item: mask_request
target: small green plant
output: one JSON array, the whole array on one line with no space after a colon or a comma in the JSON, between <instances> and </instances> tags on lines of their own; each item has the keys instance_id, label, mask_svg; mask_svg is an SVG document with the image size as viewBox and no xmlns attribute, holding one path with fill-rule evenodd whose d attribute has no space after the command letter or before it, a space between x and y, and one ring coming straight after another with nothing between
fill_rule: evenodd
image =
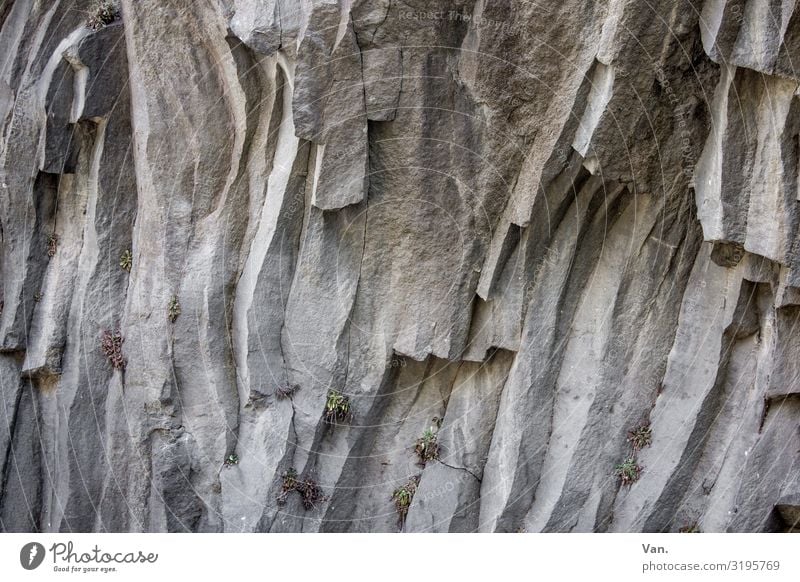
<instances>
[{"instance_id":1,"label":"small green plant","mask_svg":"<svg viewBox=\"0 0 800 582\"><path fill-rule=\"evenodd\" d=\"M428 461L438 459L439 455L439 445L437 441L437 433L434 427L430 427L424 431L422 437L418 438L415 444L414 450L423 466Z\"/></svg>"},{"instance_id":2,"label":"small green plant","mask_svg":"<svg viewBox=\"0 0 800 582\"><path fill-rule=\"evenodd\" d=\"M230 466L237 465L239 461L238 455L234 454L236 453L230 453L226 458L224 463L226 466Z\"/></svg>"},{"instance_id":3,"label":"small green plant","mask_svg":"<svg viewBox=\"0 0 800 582\"><path fill-rule=\"evenodd\" d=\"M124 370L126 365L126 361L122 353L122 344L124 340L119 331L103 330L101 337L101 348L105 356L107 357L113 368Z\"/></svg>"},{"instance_id":4,"label":"small green plant","mask_svg":"<svg viewBox=\"0 0 800 582\"><path fill-rule=\"evenodd\" d=\"M336 390L332 389L328 393L326 403L324 418L326 423L334 425L343 422L348 422L352 420L352 415L349 397Z\"/></svg>"},{"instance_id":5,"label":"small green plant","mask_svg":"<svg viewBox=\"0 0 800 582\"><path fill-rule=\"evenodd\" d=\"M48 237L47 250L47 254L50 258L54 257L57 251L58 243L58 238L54 233Z\"/></svg>"},{"instance_id":6,"label":"small green plant","mask_svg":"<svg viewBox=\"0 0 800 582\"><path fill-rule=\"evenodd\" d=\"M643 469L637 464L635 457L629 457L621 464L616 467L615 474L620 477L622 485L627 485L629 486L638 480Z\"/></svg>"},{"instance_id":7,"label":"small green plant","mask_svg":"<svg viewBox=\"0 0 800 582\"><path fill-rule=\"evenodd\" d=\"M393 491L391 498L395 504L395 509L398 515L398 526L401 530L404 527L406 518L414 496L420 481L420 476L414 476L406 483Z\"/></svg>"},{"instance_id":8,"label":"small green plant","mask_svg":"<svg viewBox=\"0 0 800 582\"><path fill-rule=\"evenodd\" d=\"M628 432L627 440L633 447L634 451L638 451L646 447L650 446L652 439L652 430L649 424L642 424Z\"/></svg>"},{"instance_id":9,"label":"small green plant","mask_svg":"<svg viewBox=\"0 0 800 582\"><path fill-rule=\"evenodd\" d=\"M681 527L678 531L680 533L701 533L698 522L692 522Z\"/></svg>"},{"instance_id":10,"label":"small green plant","mask_svg":"<svg viewBox=\"0 0 800 582\"><path fill-rule=\"evenodd\" d=\"M289 468L282 476L282 488L277 499L279 505L285 504L290 493L296 490L298 479L297 471L293 468Z\"/></svg>"},{"instance_id":11,"label":"small green plant","mask_svg":"<svg viewBox=\"0 0 800 582\"><path fill-rule=\"evenodd\" d=\"M299 385L293 384L295 385L288 384L280 385L276 388L275 393L278 399L282 400L290 397L299 389Z\"/></svg>"},{"instance_id":12,"label":"small green plant","mask_svg":"<svg viewBox=\"0 0 800 582\"><path fill-rule=\"evenodd\" d=\"M170 322L174 323L178 317L181 313L181 309L180 304L176 295L173 295L169 302L168 307L168 318Z\"/></svg>"},{"instance_id":13,"label":"small green plant","mask_svg":"<svg viewBox=\"0 0 800 582\"><path fill-rule=\"evenodd\" d=\"M124 271L130 272L132 265L132 254L130 250L126 249L122 254L120 258L120 266Z\"/></svg>"},{"instance_id":14,"label":"small green plant","mask_svg":"<svg viewBox=\"0 0 800 582\"><path fill-rule=\"evenodd\" d=\"M324 500L325 498L321 489L315 481L309 478L299 478L297 471L293 468L289 468L282 476L283 481L280 493L278 494L277 501L279 505L285 504L290 493L297 492L301 495L301 501L305 510L313 509L319 502Z\"/></svg>"},{"instance_id":15,"label":"small green plant","mask_svg":"<svg viewBox=\"0 0 800 582\"><path fill-rule=\"evenodd\" d=\"M101 29L117 20L121 15L118 3L112 0L99 0L92 8L86 22L87 28L96 31Z\"/></svg>"},{"instance_id":16,"label":"small green plant","mask_svg":"<svg viewBox=\"0 0 800 582\"><path fill-rule=\"evenodd\" d=\"M37 291L33 296L34 302L38 303L42 300L43 296L43 294L41 291Z\"/></svg>"}]
</instances>

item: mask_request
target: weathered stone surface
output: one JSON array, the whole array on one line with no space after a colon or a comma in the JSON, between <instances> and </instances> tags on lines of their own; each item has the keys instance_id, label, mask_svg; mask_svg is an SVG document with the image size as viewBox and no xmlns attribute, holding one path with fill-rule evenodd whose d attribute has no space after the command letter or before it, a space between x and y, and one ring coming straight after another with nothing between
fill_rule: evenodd
<instances>
[{"instance_id":1,"label":"weathered stone surface","mask_svg":"<svg viewBox=\"0 0 800 582\"><path fill-rule=\"evenodd\" d=\"M11 1L0 8L0 531L547 531L674 531L692 524L704 531L796 531L800 500L800 210L800 74L800 8L793 2L749 0L614 0L537 3L518 0L121 0L122 20L94 32L83 25L91 0ZM283 475L291 469L323 491L309 508L295 491L282 497ZM104 331L120 331L125 366L113 367L100 345ZM325 422L331 390L348 396L348 419ZM396 513L392 492L419 479L404 521ZM423 463L413 450L427 428L435 434L439 454ZM632 455L643 470L637 482L623 486L614 469ZM653 431L650 445L633 452L627 432L646 424Z\"/></svg>"}]
</instances>

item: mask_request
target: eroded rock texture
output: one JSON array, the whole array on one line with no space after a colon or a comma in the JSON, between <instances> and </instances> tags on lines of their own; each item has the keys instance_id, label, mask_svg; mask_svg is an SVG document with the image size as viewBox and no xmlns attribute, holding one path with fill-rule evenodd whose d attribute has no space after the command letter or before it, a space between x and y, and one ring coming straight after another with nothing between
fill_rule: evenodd
<instances>
[{"instance_id":1,"label":"eroded rock texture","mask_svg":"<svg viewBox=\"0 0 800 582\"><path fill-rule=\"evenodd\" d=\"M94 32L84 25L94 3L88 0L4 0L0 2L0 183L2 318L0 326L0 529L10 531L397 531L394 490L420 476L402 528L406 531L785 531L800 519L800 171L800 7L792 0L561 0L121 0L122 19ZM350 418L334 425L324 422L331 389L350 397ZM100 346L105 331L120 333L125 366L113 367ZM439 455L421 467L413 445L431 427ZM323 492L304 507L303 486L282 478L291 469ZM615 469L630 457L643 471L626 486ZM650 427L650 444L634 453L627 432Z\"/></svg>"}]
</instances>

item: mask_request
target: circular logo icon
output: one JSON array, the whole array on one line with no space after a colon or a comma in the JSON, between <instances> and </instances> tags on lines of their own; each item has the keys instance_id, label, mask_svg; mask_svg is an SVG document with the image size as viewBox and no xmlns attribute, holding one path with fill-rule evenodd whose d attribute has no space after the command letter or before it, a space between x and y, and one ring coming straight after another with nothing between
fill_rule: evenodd
<instances>
[{"instance_id":1,"label":"circular logo icon","mask_svg":"<svg viewBox=\"0 0 800 582\"><path fill-rule=\"evenodd\" d=\"M35 542L30 542L23 546L20 552L20 562L23 568L27 570L33 570L40 566L45 557L45 549L42 544Z\"/></svg>"}]
</instances>

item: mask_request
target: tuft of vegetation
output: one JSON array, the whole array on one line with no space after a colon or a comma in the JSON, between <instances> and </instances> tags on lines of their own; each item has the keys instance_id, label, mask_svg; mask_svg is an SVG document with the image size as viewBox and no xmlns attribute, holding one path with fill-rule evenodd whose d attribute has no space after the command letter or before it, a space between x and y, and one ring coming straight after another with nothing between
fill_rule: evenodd
<instances>
[{"instance_id":1,"label":"tuft of vegetation","mask_svg":"<svg viewBox=\"0 0 800 582\"><path fill-rule=\"evenodd\" d=\"M41 291L37 291L33 296L34 302L38 303L42 300L43 296L43 294Z\"/></svg>"},{"instance_id":2,"label":"tuft of vegetation","mask_svg":"<svg viewBox=\"0 0 800 582\"><path fill-rule=\"evenodd\" d=\"M132 264L132 254L130 250L126 249L122 254L120 258L120 262L119 264L122 269L128 272L132 271L131 270Z\"/></svg>"},{"instance_id":3,"label":"tuft of vegetation","mask_svg":"<svg viewBox=\"0 0 800 582\"><path fill-rule=\"evenodd\" d=\"M418 438L415 444L414 451L419 458L422 465L423 465L428 461L438 459L439 455L439 445L437 441L437 433L434 427L430 427L424 431L422 437Z\"/></svg>"},{"instance_id":4,"label":"tuft of vegetation","mask_svg":"<svg viewBox=\"0 0 800 582\"><path fill-rule=\"evenodd\" d=\"M180 304L176 295L173 295L169 302L168 307L168 320L173 324L181 313L181 309Z\"/></svg>"},{"instance_id":5,"label":"tuft of vegetation","mask_svg":"<svg viewBox=\"0 0 800 582\"><path fill-rule=\"evenodd\" d=\"M628 432L627 440L633 447L634 451L638 451L646 447L650 446L652 439L652 430L649 424L642 424Z\"/></svg>"},{"instance_id":6,"label":"tuft of vegetation","mask_svg":"<svg viewBox=\"0 0 800 582\"><path fill-rule=\"evenodd\" d=\"M94 31L97 31L112 23L121 17L120 9L117 1L111 0L99 0L91 9L86 22L86 27Z\"/></svg>"},{"instance_id":7,"label":"tuft of vegetation","mask_svg":"<svg viewBox=\"0 0 800 582\"><path fill-rule=\"evenodd\" d=\"M630 486L639 479L642 469L637 463L635 458L632 456L625 460L622 464L618 465L615 470L615 475L619 476L623 486Z\"/></svg>"},{"instance_id":8,"label":"tuft of vegetation","mask_svg":"<svg viewBox=\"0 0 800 582\"><path fill-rule=\"evenodd\" d=\"M224 462L225 466L233 466L238 464L239 460L238 455L234 454L236 453L230 453L226 458Z\"/></svg>"},{"instance_id":9,"label":"tuft of vegetation","mask_svg":"<svg viewBox=\"0 0 800 582\"><path fill-rule=\"evenodd\" d=\"M58 243L58 238L54 233L48 237L47 250L47 256L50 258L54 257L57 251Z\"/></svg>"},{"instance_id":10,"label":"tuft of vegetation","mask_svg":"<svg viewBox=\"0 0 800 582\"><path fill-rule=\"evenodd\" d=\"M678 531L680 533L702 533L697 522L692 522L681 527Z\"/></svg>"},{"instance_id":11,"label":"tuft of vegetation","mask_svg":"<svg viewBox=\"0 0 800 582\"><path fill-rule=\"evenodd\" d=\"M277 500L279 505L285 504L289 495L293 492L298 492L301 497L301 501L304 509L307 510L313 509L317 504L325 499L322 490L316 482L309 478L299 478L297 471L293 468L289 468L282 476L283 481L281 491L278 495Z\"/></svg>"},{"instance_id":12,"label":"tuft of vegetation","mask_svg":"<svg viewBox=\"0 0 800 582\"><path fill-rule=\"evenodd\" d=\"M414 476L406 483L395 490L392 494L391 499L395 504L395 509L398 515L398 526L401 530L404 527L406 518L412 501L420 481L420 476Z\"/></svg>"},{"instance_id":13,"label":"tuft of vegetation","mask_svg":"<svg viewBox=\"0 0 800 582\"><path fill-rule=\"evenodd\" d=\"M650 446L652 441L652 429L649 423L645 423L640 424L628 431L627 442L632 446L632 451L628 457L619 465L615 469L614 475L620 477L622 486L629 486L639 480L643 468L638 464L636 459L639 451L646 447Z\"/></svg>"},{"instance_id":14,"label":"tuft of vegetation","mask_svg":"<svg viewBox=\"0 0 800 582\"><path fill-rule=\"evenodd\" d=\"M290 397L299 389L299 385L294 384L294 385L287 384L285 385L279 385L276 389L275 393L278 399L282 400Z\"/></svg>"},{"instance_id":15,"label":"tuft of vegetation","mask_svg":"<svg viewBox=\"0 0 800 582\"><path fill-rule=\"evenodd\" d=\"M277 501L281 505L285 504L289 494L296 490L298 479L297 471L293 468L289 468L282 476L283 479L281 492L279 493Z\"/></svg>"},{"instance_id":16,"label":"tuft of vegetation","mask_svg":"<svg viewBox=\"0 0 800 582\"><path fill-rule=\"evenodd\" d=\"M326 423L334 425L340 423L352 421L352 414L349 397L336 390L332 389L328 393L326 403L324 418Z\"/></svg>"},{"instance_id":17,"label":"tuft of vegetation","mask_svg":"<svg viewBox=\"0 0 800 582\"><path fill-rule=\"evenodd\" d=\"M310 479L301 480L298 490L302 497L302 504L305 510L310 510L316 507L317 503L322 502L325 498L321 489L316 482Z\"/></svg>"},{"instance_id":18,"label":"tuft of vegetation","mask_svg":"<svg viewBox=\"0 0 800 582\"><path fill-rule=\"evenodd\" d=\"M122 353L122 343L125 341L119 331L104 330L101 337L101 347L104 354L107 357L113 368L124 370L126 363L125 359Z\"/></svg>"}]
</instances>

